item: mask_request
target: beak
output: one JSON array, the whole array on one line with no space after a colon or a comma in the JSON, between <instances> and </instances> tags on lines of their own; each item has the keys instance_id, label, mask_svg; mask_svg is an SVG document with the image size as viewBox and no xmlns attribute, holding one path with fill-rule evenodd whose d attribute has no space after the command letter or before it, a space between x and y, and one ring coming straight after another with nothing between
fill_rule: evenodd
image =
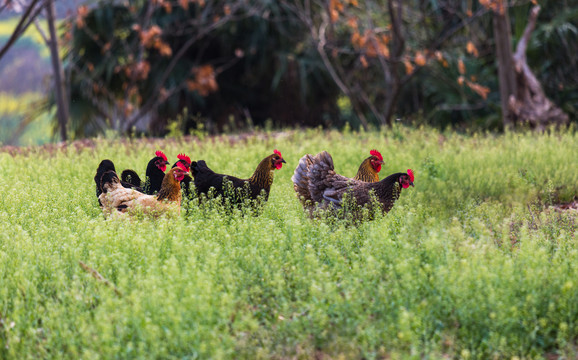
<instances>
[{"instance_id":1,"label":"beak","mask_svg":"<svg viewBox=\"0 0 578 360\"><path fill-rule=\"evenodd\" d=\"M165 160L165 165L170 165L170 162L166 161Z\"/></svg>"},{"instance_id":2,"label":"beak","mask_svg":"<svg viewBox=\"0 0 578 360\"><path fill-rule=\"evenodd\" d=\"M413 188L414 187L414 183L412 182L410 182L410 184Z\"/></svg>"},{"instance_id":3,"label":"beak","mask_svg":"<svg viewBox=\"0 0 578 360\"><path fill-rule=\"evenodd\" d=\"M286 162L282 157L281 160L282 163L286 163Z\"/></svg>"},{"instance_id":4,"label":"beak","mask_svg":"<svg viewBox=\"0 0 578 360\"><path fill-rule=\"evenodd\" d=\"M385 161L381 160L383 161L380 161L381 166L382 165L385 164Z\"/></svg>"}]
</instances>

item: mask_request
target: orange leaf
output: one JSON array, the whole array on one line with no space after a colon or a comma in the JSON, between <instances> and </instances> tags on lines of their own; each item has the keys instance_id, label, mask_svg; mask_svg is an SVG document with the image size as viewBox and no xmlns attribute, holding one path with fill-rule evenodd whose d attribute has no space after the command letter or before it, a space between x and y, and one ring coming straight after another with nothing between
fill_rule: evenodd
<instances>
[{"instance_id":1,"label":"orange leaf","mask_svg":"<svg viewBox=\"0 0 578 360\"><path fill-rule=\"evenodd\" d=\"M465 80L463 76L459 76L457 80L458 84L461 86L463 86L463 84Z\"/></svg>"},{"instance_id":2,"label":"orange leaf","mask_svg":"<svg viewBox=\"0 0 578 360\"><path fill-rule=\"evenodd\" d=\"M468 41L466 49L468 53L474 55L472 56L478 57L478 51L476 47L475 46L472 41Z\"/></svg>"},{"instance_id":3,"label":"orange leaf","mask_svg":"<svg viewBox=\"0 0 578 360\"><path fill-rule=\"evenodd\" d=\"M475 92L485 100L489 94L490 90L489 88L476 83L471 82L466 80L466 84Z\"/></svg>"},{"instance_id":4,"label":"orange leaf","mask_svg":"<svg viewBox=\"0 0 578 360\"><path fill-rule=\"evenodd\" d=\"M363 55L361 55L359 59L363 67L364 68L368 68L369 65L365 56Z\"/></svg>"},{"instance_id":5,"label":"orange leaf","mask_svg":"<svg viewBox=\"0 0 578 360\"><path fill-rule=\"evenodd\" d=\"M465 74L466 70L465 64L464 63L462 59L459 59L458 64L458 70L461 75Z\"/></svg>"},{"instance_id":6,"label":"orange leaf","mask_svg":"<svg viewBox=\"0 0 578 360\"><path fill-rule=\"evenodd\" d=\"M334 23L338 20L339 16L339 13L343 11L344 7L344 5L338 0L330 0L329 7L329 11L331 22Z\"/></svg>"},{"instance_id":7,"label":"orange leaf","mask_svg":"<svg viewBox=\"0 0 578 360\"><path fill-rule=\"evenodd\" d=\"M195 77L195 80L187 80L187 85L190 91L196 91L202 96L208 96L209 94L218 90L218 85L216 81L216 75L213 66L209 65L205 65L193 68L192 71Z\"/></svg>"},{"instance_id":8,"label":"orange leaf","mask_svg":"<svg viewBox=\"0 0 578 360\"><path fill-rule=\"evenodd\" d=\"M334 23L338 21L339 15L338 11L334 9L330 9L330 18L332 23Z\"/></svg>"},{"instance_id":9,"label":"orange leaf","mask_svg":"<svg viewBox=\"0 0 578 360\"><path fill-rule=\"evenodd\" d=\"M147 79L148 76L150 71L150 63L146 61L142 60L141 59L133 68L133 73L135 78L139 80L143 80Z\"/></svg>"},{"instance_id":10,"label":"orange leaf","mask_svg":"<svg viewBox=\"0 0 578 360\"><path fill-rule=\"evenodd\" d=\"M357 31L358 27L358 20L356 17L352 16L347 19L347 25L352 29L355 31Z\"/></svg>"},{"instance_id":11,"label":"orange leaf","mask_svg":"<svg viewBox=\"0 0 578 360\"><path fill-rule=\"evenodd\" d=\"M417 51L414 59L415 64L419 66L424 66L426 63L426 59L422 51Z\"/></svg>"},{"instance_id":12,"label":"orange leaf","mask_svg":"<svg viewBox=\"0 0 578 360\"><path fill-rule=\"evenodd\" d=\"M414 67L408 59L405 59L403 62L405 66L407 76L413 73L414 69Z\"/></svg>"},{"instance_id":13,"label":"orange leaf","mask_svg":"<svg viewBox=\"0 0 578 360\"><path fill-rule=\"evenodd\" d=\"M172 50L169 45L163 42L162 42L157 48L162 56L168 57L172 55Z\"/></svg>"},{"instance_id":14,"label":"orange leaf","mask_svg":"<svg viewBox=\"0 0 578 360\"><path fill-rule=\"evenodd\" d=\"M354 47L359 49L360 48L363 46L362 39L362 38L359 32L355 31L354 31L351 36L351 42Z\"/></svg>"}]
</instances>

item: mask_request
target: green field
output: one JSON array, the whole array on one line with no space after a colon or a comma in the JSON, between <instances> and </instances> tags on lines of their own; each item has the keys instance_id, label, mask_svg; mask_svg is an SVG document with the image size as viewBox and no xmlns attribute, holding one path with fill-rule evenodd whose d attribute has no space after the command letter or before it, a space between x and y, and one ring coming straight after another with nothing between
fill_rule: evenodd
<instances>
[{"instance_id":1,"label":"green field","mask_svg":"<svg viewBox=\"0 0 578 360\"><path fill-rule=\"evenodd\" d=\"M429 129L412 130L395 128L386 132L356 133L323 132L314 130L266 134L245 138L205 138L202 142L182 139L109 141L101 140L81 146L31 148L19 154L0 154L0 359L132 359L136 358L179 359L239 358L244 359L382 359L535 359L575 359L578 355L578 257L576 211L557 212L551 205L571 200L578 192L578 135L574 132L555 134L458 135ZM230 215L194 207L177 219L104 220L97 203L93 176L100 159L111 158L119 170L130 167L142 173L155 150L162 148L173 162L183 150L194 159L204 159L216 171L248 177L259 161L277 147L288 163L277 173L268 203L261 217ZM337 220L308 220L295 196L290 178L302 154L329 150L339 173L351 177L372 147L381 151L386 161L381 176L411 168L415 171L415 188L406 189L390 214L352 228ZM118 293L78 265L80 260L115 285Z\"/></svg>"}]
</instances>

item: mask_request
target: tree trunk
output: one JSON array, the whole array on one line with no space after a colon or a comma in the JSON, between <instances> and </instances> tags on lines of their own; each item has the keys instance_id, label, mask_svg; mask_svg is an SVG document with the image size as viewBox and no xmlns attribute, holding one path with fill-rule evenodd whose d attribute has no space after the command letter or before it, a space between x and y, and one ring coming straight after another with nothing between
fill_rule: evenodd
<instances>
[{"instance_id":1,"label":"tree trunk","mask_svg":"<svg viewBox=\"0 0 578 360\"><path fill-rule=\"evenodd\" d=\"M518 44L516 52L513 56L513 61L517 88L516 92L509 97L508 102L508 111L513 119L523 124L528 124L531 128L542 131L551 125L561 126L568 124L569 119L567 114L565 113L550 100L549 100L544 92L540 83L528 65L526 59L526 49L531 34L535 26L536 20L541 7L536 6L531 9L529 20L523 35Z\"/></svg>"},{"instance_id":2,"label":"tree trunk","mask_svg":"<svg viewBox=\"0 0 578 360\"><path fill-rule=\"evenodd\" d=\"M535 26L540 7L536 6L531 9L529 19L523 35L519 41L515 54L511 48L511 36L509 19L506 5L493 13L494 34L498 65L498 71L503 123L505 128L511 128L518 124L528 124L532 129L543 130L550 125L567 125L569 116L566 114L546 97L540 83L527 64L526 51L530 36Z\"/></svg>"},{"instance_id":3,"label":"tree trunk","mask_svg":"<svg viewBox=\"0 0 578 360\"><path fill-rule=\"evenodd\" d=\"M503 123L505 128L509 128L515 126L513 119L509 114L509 100L511 95L516 94L516 82L514 69L513 56L511 45L511 34L509 17L505 7L503 13L496 11L493 14L493 19L494 37L496 45L496 50L498 66L498 74Z\"/></svg>"},{"instance_id":4,"label":"tree trunk","mask_svg":"<svg viewBox=\"0 0 578 360\"><path fill-rule=\"evenodd\" d=\"M47 0L46 5L46 13L50 36L50 40L49 44L54 77L54 82L56 94L57 106L57 116L58 116L61 140L66 142L67 138L67 126L69 114L68 103L66 94L66 90L64 82L64 76L58 50L58 39L55 27L54 5L53 0Z\"/></svg>"},{"instance_id":5,"label":"tree trunk","mask_svg":"<svg viewBox=\"0 0 578 360\"><path fill-rule=\"evenodd\" d=\"M391 58L391 62L385 72L389 72L389 76L386 76L385 82L389 92L385 101L383 113L384 125L391 127L396 106L401 90L401 83L399 71L402 56L405 51L405 38L402 29L402 24L403 18L402 13L403 9L401 0L389 0L387 4L392 27Z\"/></svg>"}]
</instances>

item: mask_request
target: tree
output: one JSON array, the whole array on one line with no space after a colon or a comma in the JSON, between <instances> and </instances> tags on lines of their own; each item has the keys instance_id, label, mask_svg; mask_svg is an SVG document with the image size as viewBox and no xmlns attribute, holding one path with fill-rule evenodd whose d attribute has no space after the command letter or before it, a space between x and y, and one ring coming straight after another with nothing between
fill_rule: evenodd
<instances>
[{"instance_id":1,"label":"tree","mask_svg":"<svg viewBox=\"0 0 578 360\"><path fill-rule=\"evenodd\" d=\"M535 27L540 7L536 5L531 9L527 25L514 53L511 48L511 29L508 12L508 6L504 0L479 1L486 7L492 10L494 23L494 37L496 41L496 49L499 74L500 93L502 108L502 119L505 127L512 127L518 124L526 124L541 131L550 125L566 125L569 119L567 114L547 98L540 83L527 63L526 52L531 35Z\"/></svg>"},{"instance_id":2,"label":"tree","mask_svg":"<svg viewBox=\"0 0 578 360\"><path fill-rule=\"evenodd\" d=\"M66 89L64 81L64 76L60 59L58 43L58 38L55 25L54 5L53 0L46 0L45 5L46 13L46 17L48 24L50 37L44 39L50 49L54 80L54 85L57 102L57 113L60 132L60 137L62 141L67 141L67 127L69 116L68 94L66 93Z\"/></svg>"},{"instance_id":3,"label":"tree","mask_svg":"<svg viewBox=\"0 0 578 360\"><path fill-rule=\"evenodd\" d=\"M45 9L50 34L49 38L38 28L46 44L50 49L52 63L55 82L54 86L56 94L58 119L61 140L66 142L67 138L68 110L68 98L66 94L63 78L62 69L58 47L58 40L55 27L54 5L52 0L31 0L28 4L14 1L6 0L0 7L1 10L12 8L17 10L16 6L23 6L22 14L18 23L10 38L0 50L0 60L5 54L11 48L20 36L22 36L28 27L37 20L43 9Z\"/></svg>"},{"instance_id":4,"label":"tree","mask_svg":"<svg viewBox=\"0 0 578 360\"><path fill-rule=\"evenodd\" d=\"M310 39L323 60L328 72L341 91L347 98L363 126L367 128L371 118L381 125L391 125L402 94L405 88L420 71L435 61L447 64L447 60L440 50L445 46L448 39L457 34L469 24L485 12L481 10L469 18L462 20L454 15L457 9L456 5L447 4L437 7L424 1L374 0L360 2L356 0L318 0L305 2L297 1L286 1L287 6L291 7L311 33ZM484 97L488 94L486 88L472 80L463 81L477 93Z\"/></svg>"},{"instance_id":5,"label":"tree","mask_svg":"<svg viewBox=\"0 0 578 360\"><path fill-rule=\"evenodd\" d=\"M206 126L216 131L229 122L229 118L246 118L263 124L270 117L282 125L288 118L305 119L333 110L320 94L334 94L333 88L320 71L320 64L306 48L296 49L303 40L303 32L288 12L274 2L264 1L152 1L135 1L128 4L113 2L102 2L94 8L79 7L77 17L69 22L67 36L69 43L66 59L73 98L73 131L79 136L91 135L110 128L126 133L134 129L160 135L166 128L168 118L175 117L187 107L188 114L205 116ZM195 127L193 115L187 120Z\"/></svg>"}]
</instances>

